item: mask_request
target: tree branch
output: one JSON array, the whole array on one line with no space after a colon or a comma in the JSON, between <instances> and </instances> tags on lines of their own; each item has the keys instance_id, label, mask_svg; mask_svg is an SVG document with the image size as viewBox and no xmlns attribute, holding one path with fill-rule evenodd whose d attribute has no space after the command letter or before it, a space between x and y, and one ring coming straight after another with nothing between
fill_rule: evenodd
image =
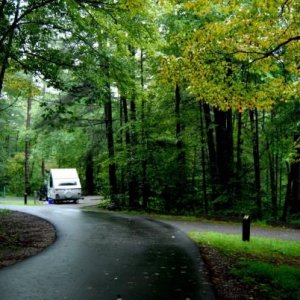
<instances>
[{"instance_id":1,"label":"tree branch","mask_svg":"<svg viewBox=\"0 0 300 300\"><path fill-rule=\"evenodd\" d=\"M279 50L286 45L292 42L300 40L300 36L297 36L289 38L272 49L266 52L254 51L238 50L232 53L233 54L239 53L250 54L254 54L261 55L250 62L251 64L257 61L271 56L274 55L275 52Z\"/></svg>"}]
</instances>

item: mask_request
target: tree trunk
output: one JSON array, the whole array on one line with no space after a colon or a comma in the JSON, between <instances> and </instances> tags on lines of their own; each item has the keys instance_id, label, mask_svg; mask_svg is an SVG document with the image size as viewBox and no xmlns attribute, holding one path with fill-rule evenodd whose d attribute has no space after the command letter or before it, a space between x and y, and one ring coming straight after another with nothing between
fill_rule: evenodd
<instances>
[{"instance_id":1,"label":"tree trunk","mask_svg":"<svg viewBox=\"0 0 300 300\"><path fill-rule=\"evenodd\" d=\"M129 192L129 206L132 208L137 208L139 204L138 202L139 200L139 187L138 176L137 167L138 169L137 161L137 157L136 148L137 144L136 123L137 118L136 117L136 108L135 99L131 99L130 104L130 119L131 123L130 130L131 128L130 135L130 142L128 154L129 156L129 180L128 184Z\"/></svg>"},{"instance_id":2,"label":"tree trunk","mask_svg":"<svg viewBox=\"0 0 300 300\"><path fill-rule=\"evenodd\" d=\"M288 180L286 189L285 200L282 215L281 219L283 222L287 222L288 210L290 206L291 193L292 181L292 173L290 169L290 167L288 163L286 163L287 168Z\"/></svg>"},{"instance_id":3,"label":"tree trunk","mask_svg":"<svg viewBox=\"0 0 300 300\"><path fill-rule=\"evenodd\" d=\"M223 209L230 208L233 202L232 187L232 182L231 184L232 177L233 155L233 149L232 116L232 111L230 110L226 112L220 110L215 107L214 111L216 130L216 150L217 162L218 178L217 176L218 191L217 191L219 195L225 195L226 197L222 203L218 203L215 207L217 209Z\"/></svg>"},{"instance_id":4,"label":"tree trunk","mask_svg":"<svg viewBox=\"0 0 300 300\"><path fill-rule=\"evenodd\" d=\"M276 168L274 154L269 151L268 155L269 163L269 170L270 180L271 198L272 214L272 218L273 218L275 222L277 218L277 209L278 211L277 204L277 194L276 175Z\"/></svg>"},{"instance_id":5,"label":"tree trunk","mask_svg":"<svg viewBox=\"0 0 300 300\"><path fill-rule=\"evenodd\" d=\"M290 213L292 214L296 214L296 215L300 214L300 149L299 145L300 141L300 135L296 134L294 137L294 142L296 150L295 156L292 163L291 162L290 172L291 180L290 185L291 183L290 190Z\"/></svg>"},{"instance_id":6,"label":"tree trunk","mask_svg":"<svg viewBox=\"0 0 300 300\"><path fill-rule=\"evenodd\" d=\"M26 126L25 146L25 193L27 193L27 195L31 194L30 179L30 136L29 132L31 125L31 117L32 101L32 97L30 94L27 99L27 107Z\"/></svg>"},{"instance_id":7,"label":"tree trunk","mask_svg":"<svg viewBox=\"0 0 300 300\"><path fill-rule=\"evenodd\" d=\"M277 197L277 159L278 155L275 154L271 149L271 145L273 144L273 140L272 136L267 136L266 139L266 147L268 155L269 175L270 184L271 200L271 204L272 210L271 208L272 218L275 222L277 219L277 214L278 210ZM274 111L271 112L271 117L270 122L272 122L274 118Z\"/></svg>"},{"instance_id":8,"label":"tree trunk","mask_svg":"<svg viewBox=\"0 0 300 300\"><path fill-rule=\"evenodd\" d=\"M43 184L46 176L45 164L45 161L46 160L42 159L41 164L41 176L43 180Z\"/></svg>"},{"instance_id":9,"label":"tree trunk","mask_svg":"<svg viewBox=\"0 0 300 300\"><path fill-rule=\"evenodd\" d=\"M0 60L0 67L1 65L0 74L0 98L1 96L3 87L4 79L5 74L8 63L9 58L11 54L11 49L14 36L15 32L15 27L12 27L10 31L8 37L7 46L3 45L6 43L1 43L0 48L0 52L4 53L3 54L3 56L2 63ZM16 5L16 9L13 23L15 23L19 17L19 13L20 5L21 0L18 0ZM1 6L1 13L4 17L4 12L3 12L6 1L4 1Z\"/></svg>"},{"instance_id":10,"label":"tree trunk","mask_svg":"<svg viewBox=\"0 0 300 300\"><path fill-rule=\"evenodd\" d=\"M89 150L86 155L85 164L85 180L86 184L85 186L87 195L93 195L95 194L94 175L94 168L93 155L93 151L91 150Z\"/></svg>"},{"instance_id":11,"label":"tree trunk","mask_svg":"<svg viewBox=\"0 0 300 300\"><path fill-rule=\"evenodd\" d=\"M144 209L147 209L150 195L150 190L147 173L148 160L147 153L148 153L147 148L146 135L145 104L145 100L143 96L142 95L141 112L141 118L142 130L141 135L143 151L144 154L142 160L142 183L141 187L142 199L142 204ZM142 90L144 90L144 54L143 50L141 50L140 61L140 74L141 82L140 80Z\"/></svg>"},{"instance_id":12,"label":"tree trunk","mask_svg":"<svg viewBox=\"0 0 300 300\"><path fill-rule=\"evenodd\" d=\"M243 123L242 118L242 113L238 112L237 113L237 136L236 155L236 161L235 180L235 198L239 201L241 200L242 194L242 147L243 143L242 134L242 127Z\"/></svg>"},{"instance_id":13,"label":"tree trunk","mask_svg":"<svg viewBox=\"0 0 300 300\"><path fill-rule=\"evenodd\" d=\"M254 110L250 110L249 113L251 127L252 135L253 154L254 172L255 181L254 184L255 188L256 208L256 218L261 219L262 215L262 211L261 190L261 185L260 164L260 159L259 142L258 121L258 113L256 109Z\"/></svg>"},{"instance_id":14,"label":"tree trunk","mask_svg":"<svg viewBox=\"0 0 300 300\"><path fill-rule=\"evenodd\" d=\"M125 96L121 96L120 99L120 100L122 104L123 114L125 126L126 126L125 131L125 141L127 146L130 145L130 134L128 126L127 127L129 120L128 115L127 100Z\"/></svg>"},{"instance_id":15,"label":"tree trunk","mask_svg":"<svg viewBox=\"0 0 300 300\"><path fill-rule=\"evenodd\" d=\"M117 182L116 172L115 155L114 140L113 133L113 129L112 108L112 104L110 90L110 86L111 85L107 84L107 95L106 100L104 104L105 118L106 134L108 151L109 163L109 179L111 198L113 203L117 205L119 205L118 200L116 197L117 193L118 195Z\"/></svg>"},{"instance_id":16,"label":"tree trunk","mask_svg":"<svg viewBox=\"0 0 300 300\"><path fill-rule=\"evenodd\" d=\"M203 106L202 102L199 102L200 125L200 130L201 142L200 140L201 148L201 154L202 174L202 186L203 194L204 210L206 215L208 215L208 204L207 185L206 164L205 145L205 140L204 125L203 114L204 114L203 110Z\"/></svg>"},{"instance_id":17,"label":"tree trunk","mask_svg":"<svg viewBox=\"0 0 300 300\"><path fill-rule=\"evenodd\" d=\"M206 128L207 142L209 161L209 168L211 181L211 185L212 193L211 198L214 199L217 197L216 188L216 183L218 175L217 169L217 165L216 150L215 145L214 132L213 125L211 117L211 110L209 104L205 103L203 103L203 109Z\"/></svg>"},{"instance_id":18,"label":"tree trunk","mask_svg":"<svg viewBox=\"0 0 300 300\"><path fill-rule=\"evenodd\" d=\"M182 132L181 109L181 100L180 88L178 84L176 84L175 91L175 109L176 127L175 131L176 137L177 159L177 173L175 176L175 186L176 194L175 196L178 201L176 208L180 210L184 209L183 204L185 196L186 190L186 155L182 138Z\"/></svg>"}]
</instances>

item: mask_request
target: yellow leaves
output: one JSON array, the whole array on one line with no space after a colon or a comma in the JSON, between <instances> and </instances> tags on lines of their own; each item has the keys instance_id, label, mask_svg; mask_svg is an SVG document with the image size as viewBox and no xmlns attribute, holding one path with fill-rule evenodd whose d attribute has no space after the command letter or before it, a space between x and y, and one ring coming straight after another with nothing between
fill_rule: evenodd
<instances>
[{"instance_id":1,"label":"yellow leaves","mask_svg":"<svg viewBox=\"0 0 300 300\"><path fill-rule=\"evenodd\" d=\"M6 73L5 79L4 82L4 91L11 95L15 97L32 97L40 95L40 91L37 86L33 83L32 78L30 78L24 74L22 73Z\"/></svg>"},{"instance_id":2,"label":"yellow leaves","mask_svg":"<svg viewBox=\"0 0 300 300\"><path fill-rule=\"evenodd\" d=\"M160 70L160 81L164 82L169 84L170 83L173 85L180 82L182 78L183 65L183 61L181 57L176 57L173 55L169 56L166 56L161 59Z\"/></svg>"},{"instance_id":3,"label":"yellow leaves","mask_svg":"<svg viewBox=\"0 0 300 300\"><path fill-rule=\"evenodd\" d=\"M269 109L275 102L288 99L299 92L299 84L297 84L300 73L300 41L294 41L277 50L276 47L290 38L300 35L300 17L300 5L295 1L289 1L287 6L282 9L283 1L264 0L244 1L216 1L195 0L188 1L183 5L184 9L191 11L203 21L200 26L190 33L189 38L186 38L182 51L183 73L189 84L189 90L194 96L202 99L225 110L231 107L241 111L248 108ZM272 49L276 49L273 54Z\"/></svg>"},{"instance_id":4,"label":"yellow leaves","mask_svg":"<svg viewBox=\"0 0 300 300\"><path fill-rule=\"evenodd\" d=\"M192 10L198 15L208 14L210 11L210 7L209 2L211 1L205 0L196 0L194 1L190 1L184 4L184 8L187 10Z\"/></svg>"},{"instance_id":5,"label":"yellow leaves","mask_svg":"<svg viewBox=\"0 0 300 300\"><path fill-rule=\"evenodd\" d=\"M134 16L139 14L144 11L147 6L147 0L125 0L120 3L120 7L125 10L127 11L127 12L130 16Z\"/></svg>"}]
</instances>

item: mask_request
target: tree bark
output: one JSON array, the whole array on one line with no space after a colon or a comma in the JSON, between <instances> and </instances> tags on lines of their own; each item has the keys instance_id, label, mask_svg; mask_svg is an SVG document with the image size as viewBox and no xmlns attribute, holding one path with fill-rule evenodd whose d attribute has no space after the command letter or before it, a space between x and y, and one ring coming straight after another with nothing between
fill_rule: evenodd
<instances>
[{"instance_id":1,"label":"tree bark","mask_svg":"<svg viewBox=\"0 0 300 300\"><path fill-rule=\"evenodd\" d=\"M289 164L287 163L286 163L288 178L287 186L286 188L285 199L281 219L283 222L287 222L288 212L290 205L291 192L292 182L292 175Z\"/></svg>"},{"instance_id":2,"label":"tree bark","mask_svg":"<svg viewBox=\"0 0 300 300\"><path fill-rule=\"evenodd\" d=\"M213 200L217 197L216 190L216 183L218 175L217 164L216 150L214 134L213 123L211 117L211 110L209 104L205 103L203 103L203 108L205 123L206 131L206 135L208 151L209 163L209 167L211 182L212 195L211 196Z\"/></svg>"},{"instance_id":3,"label":"tree bark","mask_svg":"<svg viewBox=\"0 0 300 300\"><path fill-rule=\"evenodd\" d=\"M141 187L142 199L142 205L144 209L147 209L150 195L150 190L147 171L148 163L146 135L146 129L145 108L145 101L144 96L142 96L141 111L141 125L142 123L141 135L143 151L144 154L142 160L142 183ZM142 90L144 91L144 54L143 50L141 50L140 59L140 82Z\"/></svg>"},{"instance_id":4,"label":"tree bark","mask_svg":"<svg viewBox=\"0 0 300 300\"><path fill-rule=\"evenodd\" d=\"M268 154L269 166L270 185L271 193L271 199L272 213L272 217L276 222L277 217L277 213L278 209L277 204L277 194L276 175L276 168L274 154L270 153L270 150Z\"/></svg>"},{"instance_id":5,"label":"tree bark","mask_svg":"<svg viewBox=\"0 0 300 300\"><path fill-rule=\"evenodd\" d=\"M295 133L294 138L294 142L296 150L296 152L292 164L291 162L290 173L291 178L290 187L290 213L293 214L300 214L300 146L299 148L300 142L300 135Z\"/></svg>"},{"instance_id":6,"label":"tree bark","mask_svg":"<svg viewBox=\"0 0 300 300\"><path fill-rule=\"evenodd\" d=\"M202 174L202 186L203 194L204 210L206 215L208 215L208 204L207 185L206 165L205 145L205 138L204 125L203 114L204 114L203 110L203 106L202 102L199 102L199 106L200 124L200 134L201 138L200 142L201 148L201 154Z\"/></svg>"},{"instance_id":7,"label":"tree bark","mask_svg":"<svg viewBox=\"0 0 300 300\"><path fill-rule=\"evenodd\" d=\"M177 154L177 174L175 175L176 181L175 185L176 193L175 197L178 201L176 208L180 210L183 209L184 198L186 191L186 155L183 142L182 135L182 131L183 125L182 127L181 112L181 101L182 103L180 87L176 83L175 92L175 108L176 128L175 130Z\"/></svg>"},{"instance_id":8,"label":"tree bark","mask_svg":"<svg viewBox=\"0 0 300 300\"><path fill-rule=\"evenodd\" d=\"M237 198L237 202L241 200L242 192L242 153L243 149L242 147L243 143L242 134L242 127L243 123L242 118L242 113L238 112L237 113L237 135L236 154L236 161L235 180L236 184L235 185L235 197Z\"/></svg>"},{"instance_id":9,"label":"tree bark","mask_svg":"<svg viewBox=\"0 0 300 300\"><path fill-rule=\"evenodd\" d=\"M250 110L249 113L251 127L252 135L253 156L254 170L254 175L255 179L254 184L255 188L256 206L256 217L261 220L262 214L262 210L261 189L261 184L260 163L260 159L259 142L258 121L258 114L257 109L254 110Z\"/></svg>"},{"instance_id":10,"label":"tree bark","mask_svg":"<svg viewBox=\"0 0 300 300\"><path fill-rule=\"evenodd\" d=\"M117 205L119 204L116 195L118 194L117 183L116 171L115 154L114 142L113 129L112 108L112 105L110 89L110 86L107 82L107 95L106 100L104 104L105 118L106 134L108 151L109 163L109 176L110 190L112 202Z\"/></svg>"},{"instance_id":11,"label":"tree bark","mask_svg":"<svg viewBox=\"0 0 300 300\"><path fill-rule=\"evenodd\" d=\"M11 49L16 27L13 27L9 32L7 45L5 47L4 42L4 41L0 43L0 49L2 53L3 51L3 57L2 62L0 61L1 68L0 71L0 96L1 98L3 88L4 78L9 58L11 54ZM12 23L16 23L19 17L20 4L21 0L18 0L16 5L16 9L14 17L14 22ZM4 17L4 13L3 11L6 1L4 1L4 2L1 6L2 11L1 13Z\"/></svg>"},{"instance_id":12,"label":"tree bark","mask_svg":"<svg viewBox=\"0 0 300 300\"><path fill-rule=\"evenodd\" d=\"M86 182L85 186L87 195L93 195L95 194L94 175L94 169L93 154L92 150L89 150L86 155L85 164L85 182Z\"/></svg>"},{"instance_id":13,"label":"tree bark","mask_svg":"<svg viewBox=\"0 0 300 300\"><path fill-rule=\"evenodd\" d=\"M26 123L26 127L25 146L25 192L27 195L31 194L30 177L30 136L29 131L31 127L31 119L32 101L32 97L30 94L27 99L27 108Z\"/></svg>"},{"instance_id":14,"label":"tree bark","mask_svg":"<svg viewBox=\"0 0 300 300\"><path fill-rule=\"evenodd\" d=\"M267 136L266 139L266 146L268 157L269 177L270 182L271 202L271 207L272 207L271 211L273 220L276 221L277 219L278 208L277 197L277 172L278 174L277 165L277 160L278 155L277 155L271 150L271 146L273 143L273 139L275 139L271 136ZM274 118L274 111L271 112L271 117L270 122L272 122Z\"/></svg>"},{"instance_id":15,"label":"tree bark","mask_svg":"<svg viewBox=\"0 0 300 300\"><path fill-rule=\"evenodd\" d=\"M225 196L223 201L216 204L214 208L218 210L232 207L233 202L232 183L233 157L233 153L232 112L231 110L225 112L215 108L214 111L215 120L216 142L217 174L218 174L216 182L217 184L217 194Z\"/></svg>"},{"instance_id":16,"label":"tree bark","mask_svg":"<svg viewBox=\"0 0 300 300\"><path fill-rule=\"evenodd\" d=\"M127 146L130 145L130 134L128 126L127 126L129 121L128 114L127 101L126 97L121 95L120 99L122 106L123 115L124 121L125 127L126 125L125 132L125 142Z\"/></svg>"},{"instance_id":17,"label":"tree bark","mask_svg":"<svg viewBox=\"0 0 300 300\"><path fill-rule=\"evenodd\" d=\"M139 200L139 191L138 172L137 167L138 169L136 148L137 144L136 121L137 120L136 113L136 108L135 99L131 99L130 102L130 118L131 124L130 129L130 142L128 154L129 156L129 180L128 184L129 192L129 206L132 208L137 208L139 204L138 202Z\"/></svg>"}]
</instances>

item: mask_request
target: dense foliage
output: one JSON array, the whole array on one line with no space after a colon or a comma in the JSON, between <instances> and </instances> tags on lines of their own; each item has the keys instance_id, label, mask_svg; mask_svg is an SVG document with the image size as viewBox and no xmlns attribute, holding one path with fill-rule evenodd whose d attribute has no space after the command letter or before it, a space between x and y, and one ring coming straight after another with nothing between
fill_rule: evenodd
<instances>
[{"instance_id":1,"label":"dense foliage","mask_svg":"<svg viewBox=\"0 0 300 300\"><path fill-rule=\"evenodd\" d=\"M79 171L87 194L99 193L110 198L114 205L177 213L217 214L239 216L247 212L255 217L286 221L291 216L296 217L300 215L299 87L300 5L296 0L232 1L184 1L124 0L114 1L40 0L36 1L2 0L0 7L0 190L18 194L29 193L39 189L50 167L76 167Z\"/></svg>"}]
</instances>

